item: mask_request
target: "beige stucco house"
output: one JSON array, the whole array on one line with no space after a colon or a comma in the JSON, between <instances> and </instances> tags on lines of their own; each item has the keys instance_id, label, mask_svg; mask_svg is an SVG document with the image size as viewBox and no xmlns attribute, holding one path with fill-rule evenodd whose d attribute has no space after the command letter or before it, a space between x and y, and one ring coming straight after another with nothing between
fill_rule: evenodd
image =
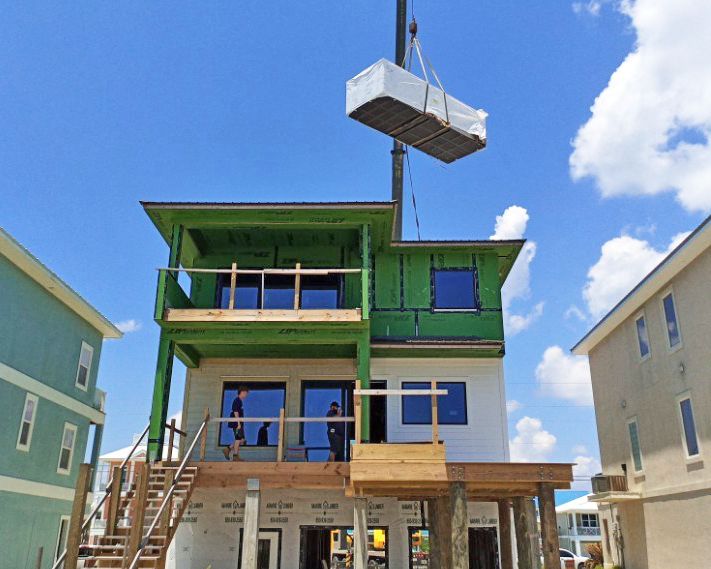
<instances>
[{"instance_id":1,"label":"beige stucco house","mask_svg":"<svg viewBox=\"0 0 711 569\"><path fill-rule=\"evenodd\" d=\"M709 565L709 539L711 535L711 220L710 216L597 324L573 349L576 355L589 355L603 474L593 479L593 500L599 501L606 565L619 564L628 569L657 569L704 567Z\"/></svg>"}]
</instances>

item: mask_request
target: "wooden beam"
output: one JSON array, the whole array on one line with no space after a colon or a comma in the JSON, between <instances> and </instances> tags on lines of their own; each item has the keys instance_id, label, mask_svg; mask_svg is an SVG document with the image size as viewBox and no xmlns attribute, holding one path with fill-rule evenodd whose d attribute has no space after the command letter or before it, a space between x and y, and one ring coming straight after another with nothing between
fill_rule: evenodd
<instances>
[{"instance_id":1,"label":"wooden beam","mask_svg":"<svg viewBox=\"0 0 711 569\"><path fill-rule=\"evenodd\" d=\"M230 286L228 308L232 311L235 307L235 298L237 275L237 263L233 262L231 266Z\"/></svg>"},{"instance_id":2,"label":"wooden beam","mask_svg":"<svg viewBox=\"0 0 711 569\"><path fill-rule=\"evenodd\" d=\"M352 392L359 395L380 396L419 396L442 395L447 395L449 390L443 389L434 389L436 390L428 389L357 389Z\"/></svg>"},{"instance_id":3,"label":"wooden beam","mask_svg":"<svg viewBox=\"0 0 711 569\"><path fill-rule=\"evenodd\" d=\"M205 426L205 427L202 433L200 444L200 461L204 463L206 452L208 431L209 429L209 424ZM204 421L208 421L210 417L209 407L205 407L204 412Z\"/></svg>"},{"instance_id":4,"label":"wooden beam","mask_svg":"<svg viewBox=\"0 0 711 569\"><path fill-rule=\"evenodd\" d=\"M136 488L131 503L132 520L129 532L127 545L124 553L125 557L124 567L127 569L138 551L143 537L144 525L150 474L150 463L143 463L137 466L137 473Z\"/></svg>"},{"instance_id":5,"label":"wooden beam","mask_svg":"<svg viewBox=\"0 0 711 569\"><path fill-rule=\"evenodd\" d=\"M368 569L368 549L367 498L358 496L354 500L354 523L353 546L353 569Z\"/></svg>"},{"instance_id":6,"label":"wooden beam","mask_svg":"<svg viewBox=\"0 0 711 569\"><path fill-rule=\"evenodd\" d=\"M106 527L105 535L115 535L118 519L119 509L122 499L121 493L122 483L122 471L120 466L114 466L112 470L112 480L110 490L108 505Z\"/></svg>"},{"instance_id":7,"label":"wooden beam","mask_svg":"<svg viewBox=\"0 0 711 569\"><path fill-rule=\"evenodd\" d=\"M91 466L88 464L81 464L79 468L68 533L66 545L67 552L64 564L64 569L77 569L79 549L81 544L82 534L82 527L88 494L91 471Z\"/></svg>"},{"instance_id":8,"label":"wooden beam","mask_svg":"<svg viewBox=\"0 0 711 569\"><path fill-rule=\"evenodd\" d=\"M294 290L294 301L293 306L294 310L298 310L300 307L300 299L301 277L301 263L296 263L295 283Z\"/></svg>"},{"instance_id":9,"label":"wooden beam","mask_svg":"<svg viewBox=\"0 0 711 569\"><path fill-rule=\"evenodd\" d=\"M170 527L170 520L173 509L172 510L173 502L172 496L166 507L159 524L160 532L156 535L167 535ZM176 471L172 470L165 470L165 474L163 486L163 497L167 496L173 481Z\"/></svg>"},{"instance_id":10,"label":"wooden beam","mask_svg":"<svg viewBox=\"0 0 711 569\"><path fill-rule=\"evenodd\" d=\"M167 308L163 320L167 322L358 322L362 320L361 309L296 309L292 310L286 309L245 309L193 308L187 309Z\"/></svg>"},{"instance_id":11,"label":"wooden beam","mask_svg":"<svg viewBox=\"0 0 711 569\"><path fill-rule=\"evenodd\" d=\"M511 510L508 500L498 500L499 535L500 543L500 558L501 560L500 569L514 569L513 562L512 540L511 523Z\"/></svg>"},{"instance_id":12,"label":"wooden beam","mask_svg":"<svg viewBox=\"0 0 711 569\"><path fill-rule=\"evenodd\" d=\"M436 380L432 380L431 385L431 390L433 393L431 396L431 404L432 426L432 441L435 446L439 443L439 436L438 413L437 395L433 392L435 392L437 388L437 384Z\"/></svg>"},{"instance_id":13,"label":"wooden beam","mask_svg":"<svg viewBox=\"0 0 711 569\"><path fill-rule=\"evenodd\" d=\"M450 484L451 520L451 525L452 569L469 569L469 552L468 525L467 497L464 483L460 482L455 482Z\"/></svg>"},{"instance_id":14,"label":"wooden beam","mask_svg":"<svg viewBox=\"0 0 711 569\"><path fill-rule=\"evenodd\" d=\"M538 498L541 532L541 538L543 553L544 567L557 567L560 565L559 542L555 509L554 489L553 485L546 483L540 483L539 488Z\"/></svg>"},{"instance_id":15,"label":"wooden beam","mask_svg":"<svg viewBox=\"0 0 711 569\"><path fill-rule=\"evenodd\" d=\"M452 569L452 506L449 495L444 495L438 497L431 501L432 506L431 525L432 530L437 539L434 543L431 537L430 542L431 551L435 550L434 554L436 562L441 569Z\"/></svg>"},{"instance_id":16,"label":"wooden beam","mask_svg":"<svg viewBox=\"0 0 711 569\"><path fill-rule=\"evenodd\" d=\"M534 551L532 547L533 542L532 527L536 520L530 520L528 504L531 499L521 496L513 497L514 526L515 530L518 564L518 569L536 569L534 562Z\"/></svg>"},{"instance_id":17,"label":"wooden beam","mask_svg":"<svg viewBox=\"0 0 711 569\"><path fill-rule=\"evenodd\" d=\"M353 395L354 401L355 429L355 444L360 446L362 439L361 435L362 425L362 404L361 395L357 392L361 391L361 387L362 383L360 379L357 379L355 383L356 388L354 396Z\"/></svg>"},{"instance_id":18,"label":"wooden beam","mask_svg":"<svg viewBox=\"0 0 711 569\"><path fill-rule=\"evenodd\" d=\"M172 457L173 451L174 441L176 426L176 419L172 418L169 425L169 437L167 455L166 459L168 462L172 461Z\"/></svg>"},{"instance_id":19,"label":"wooden beam","mask_svg":"<svg viewBox=\"0 0 711 569\"><path fill-rule=\"evenodd\" d=\"M249 479L247 486L247 492L245 502L243 538L241 546L242 569L257 569L258 558L260 499L260 483L258 479Z\"/></svg>"},{"instance_id":20,"label":"wooden beam","mask_svg":"<svg viewBox=\"0 0 711 569\"><path fill-rule=\"evenodd\" d=\"M285 428L285 408L280 408L278 428L277 460L278 462L282 462L284 457Z\"/></svg>"}]
</instances>

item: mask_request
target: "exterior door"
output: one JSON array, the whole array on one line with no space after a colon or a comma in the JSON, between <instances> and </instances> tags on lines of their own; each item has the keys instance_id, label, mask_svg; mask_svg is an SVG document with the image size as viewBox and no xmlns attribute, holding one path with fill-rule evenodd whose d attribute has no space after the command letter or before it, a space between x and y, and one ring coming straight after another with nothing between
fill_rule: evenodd
<instances>
[{"instance_id":1,"label":"exterior door","mask_svg":"<svg viewBox=\"0 0 711 569\"><path fill-rule=\"evenodd\" d=\"M496 528L487 527L483 528L469 528L469 569L499 569L499 564L498 557L497 532Z\"/></svg>"}]
</instances>

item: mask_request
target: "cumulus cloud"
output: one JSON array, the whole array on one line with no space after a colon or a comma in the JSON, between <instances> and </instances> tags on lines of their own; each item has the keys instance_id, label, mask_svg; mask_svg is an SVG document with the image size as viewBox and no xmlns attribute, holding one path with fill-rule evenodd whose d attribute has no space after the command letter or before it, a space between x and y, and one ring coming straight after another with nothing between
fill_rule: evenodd
<instances>
[{"instance_id":1,"label":"cumulus cloud","mask_svg":"<svg viewBox=\"0 0 711 569\"><path fill-rule=\"evenodd\" d=\"M611 76L608 84L595 100L589 120L580 128L574 140L570 166L572 179L593 178L604 197L624 195L651 195L673 191L678 201L689 211L711 211L711 192L708 187L711 174L711 62L708 56L711 51L711 3L694 0L620 0L617 8L629 18L637 36L635 47ZM595 2L581 3L581 10Z\"/></svg>"},{"instance_id":2,"label":"cumulus cloud","mask_svg":"<svg viewBox=\"0 0 711 569\"><path fill-rule=\"evenodd\" d=\"M141 322L135 319L129 319L115 323L116 328L117 328L123 333L131 333L140 330L142 326Z\"/></svg>"},{"instance_id":3,"label":"cumulus cloud","mask_svg":"<svg viewBox=\"0 0 711 569\"><path fill-rule=\"evenodd\" d=\"M575 463L573 470L574 481L572 487L575 489L580 489L589 490L591 486L590 478L596 474L600 473L602 469L600 461L586 452L585 454L577 455L572 462Z\"/></svg>"},{"instance_id":4,"label":"cumulus cloud","mask_svg":"<svg viewBox=\"0 0 711 569\"><path fill-rule=\"evenodd\" d=\"M587 272L588 279L583 291L583 296L590 314L596 319L602 317L629 292L680 243L687 237L689 233L682 233L674 236L666 249L656 250L648 241L625 235L613 238L602 245L600 258Z\"/></svg>"},{"instance_id":5,"label":"cumulus cloud","mask_svg":"<svg viewBox=\"0 0 711 569\"><path fill-rule=\"evenodd\" d=\"M528 240L524 245L510 273L502 290L502 301L506 331L509 336L514 335L526 329L542 315L544 306L542 302L537 303L527 314L517 314L510 312L511 304L517 300L524 300L530 298L530 266L536 254L536 243ZM489 238L494 240L523 239L529 219L529 215L526 209L517 205L512 205L505 210L502 215L496 216L495 231Z\"/></svg>"},{"instance_id":6,"label":"cumulus cloud","mask_svg":"<svg viewBox=\"0 0 711 569\"><path fill-rule=\"evenodd\" d=\"M585 314L579 307L575 305L571 305L564 313L564 318L566 319L575 318L581 321L585 321L587 318Z\"/></svg>"},{"instance_id":7,"label":"cumulus cloud","mask_svg":"<svg viewBox=\"0 0 711 569\"><path fill-rule=\"evenodd\" d=\"M506 402L506 406L507 414L511 414L519 410L523 407L523 404L516 400L509 400Z\"/></svg>"},{"instance_id":8,"label":"cumulus cloud","mask_svg":"<svg viewBox=\"0 0 711 569\"><path fill-rule=\"evenodd\" d=\"M511 460L514 462L545 462L549 460L555 448L557 440L555 436L544 429L540 419L525 416L516 423L515 427L517 435L510 441L510 448Z\"/></svg>"},{"instance_id":9,"label":"cumulus cloud","mask_svg":"<svg viewBox=\"0 0 711 569\"><path fill-rule=\"evenodd\" d=\"M576 1L578 2L573 2L572 7L573 11L577 14L588 14L593 16L597 16L600 14L602 3L600 0L590 0L586 2Z\"/></svg>"},{"instance_id":10,"label":"cumulus cloud","mask_svg":"<svg viewBox=\"0 0 711 569\"><path fill-rule=\"evenodd\" d=\"M549 346L544 352L542 358L535 371L536 378L539 384L540 391L547 396L565 400L578 405L592 405L593 401L589 363L586 356L567 355L560 346Z\"/></svg>"}]
</instances>

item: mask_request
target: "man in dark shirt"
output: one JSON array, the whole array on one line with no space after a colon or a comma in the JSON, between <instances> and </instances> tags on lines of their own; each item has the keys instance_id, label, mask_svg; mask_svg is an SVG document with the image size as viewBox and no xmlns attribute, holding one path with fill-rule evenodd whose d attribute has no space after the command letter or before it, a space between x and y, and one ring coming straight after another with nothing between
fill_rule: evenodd
<instances>
[{"instance_id":1,"label":"man in dark shirt","mask_svg":"<svg viewBox=\"0 0 711 569\"><path fill-rule=\"evenodd\" d=\"M327 424L327 432L330 449L328 461L331 462L337 461L341 463L344 459L345 427L345 423L341 421L329 421ZM338 402L334 401L330 404L330 408L326 415L328 417L342 417L342 410Z\"/></svg>"},{"instance_id":2,"label":"man in dark shirt","mask_svg":"<svg viewBox=\"0 0 711 569\"><path fill-rule=\"evenodd\" d=\"M239 455L240 446L246 442L246 438L244 432L244 423L241 421L230 421L227 426L233 431L234 437L234 442L227 447L223 449L226 460L240 460ZM244 418L244 406L243 402L249 394L249 389L245 386L239 386L237 396L233 402L230 417L240 418Z\"/></svg>"}]
</instances>

